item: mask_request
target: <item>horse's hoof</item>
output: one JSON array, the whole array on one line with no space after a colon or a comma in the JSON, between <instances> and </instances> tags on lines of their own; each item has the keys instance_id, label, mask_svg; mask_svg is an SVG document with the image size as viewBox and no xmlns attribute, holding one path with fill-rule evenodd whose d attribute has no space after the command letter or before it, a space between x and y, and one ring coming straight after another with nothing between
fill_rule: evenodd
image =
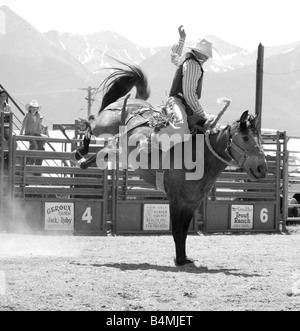
<instances>
[{"instance_id":1,"label":"horse's hoof","mask_svg":"<svg viewBox=\"0 0 300 331\"><path fill-rule=\"evenodd\" d=\"M84 170L88 168L88 166L86 166L86 163L87 159L83 158L77 162L77 166L81 168L81 169L85 169Z\"/></svg>"},{"instance_id":2,"label":"horse's hoof","mask_svg":"<svg viewBox=\"0 0 300 331\"><path fill-rule=\"evenodd\" d=\"M174 260L177 267L178 266L183 266L191 264L194 264L194 261L187 258L183 259L176 259Z\"/></svg>"}]
</instances>

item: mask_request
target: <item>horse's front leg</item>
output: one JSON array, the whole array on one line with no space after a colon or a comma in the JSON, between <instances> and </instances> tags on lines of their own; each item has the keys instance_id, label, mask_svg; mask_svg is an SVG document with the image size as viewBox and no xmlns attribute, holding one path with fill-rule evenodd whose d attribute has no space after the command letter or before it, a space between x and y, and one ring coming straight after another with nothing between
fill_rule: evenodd
<instances>
[{"instance_id":1,"label":"horse's front leg","mask_svg":"<svg viewBox=\"0 0 300 331\"><path fill-rule=\"evenodd\" d=\"M91 138L91 136L89 132L86 132L83 142L83 145L79 148L78 149L73 151L71 156L71 160L75 163L76 163L82 159L85 158L83 157L89 153L89 149Z\"/></svg>"},{"instance_id":2,"label":"horse's front leg","mask_svg":"<svg viewBox=\"0 0 300 331\"><path fill-rule=\"evenodd\" d=\"M178 206L178 204L171 204L171 215L172 229L173 237L175 242L176 254L176 262L175 260L177 266L182 266L188 264L193 263L193 261L188 259L186 255L186 241L189 227L194 213L193 209L186 207Z\"/></svg>"}]
</instances>

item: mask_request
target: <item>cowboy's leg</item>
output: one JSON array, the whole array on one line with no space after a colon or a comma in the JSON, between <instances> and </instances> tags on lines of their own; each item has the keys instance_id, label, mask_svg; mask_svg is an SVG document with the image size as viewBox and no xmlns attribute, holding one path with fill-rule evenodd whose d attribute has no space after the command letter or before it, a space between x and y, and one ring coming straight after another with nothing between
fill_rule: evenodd
<instances>
[{"instance_id":1,"label":"cowboy's leg","mask_svg":"<svg viewBox=\"0 0 300 331\"><path fill-rule=\"evenodd\" d=\"M161 136L161 139L163 135L167 135L170 139L171 145L168 149L179 143L183 142L185 139L184 135L190 134L190 131L188 125L187 119L187 115L185 109L185 107L179 99L175 98L169 98L167 105L167 115L174 115L176 122L169 125L165 128L161 129L158 134L154 135L152 140L155 144L155 140L158 144Z\"/></svg>"},{"instance_id":2,"label":"cowboy's leg","mask_svg":"<svg viewBox=\"0 0 300 331\"><path fill-rule=\"evenodd\" d=\"M184 134L190 134L190 132L187 121L187 115L185 109L185 107L179 99L171 97L168 101L166 107L166 111L167 115L174 115L175 119L174 123L170 123L166 128L161 128L158 133L152 133L151 138L151 142L152 148L158 148L162 147L163 151L167 151L176 144L184 141ZM149 139L143 139L140 143L140 149L144 151L149 151ZM167 142L165 144L164 140ZM166 137L167 139L163 138Z\"/></svg>"}]
</instances>

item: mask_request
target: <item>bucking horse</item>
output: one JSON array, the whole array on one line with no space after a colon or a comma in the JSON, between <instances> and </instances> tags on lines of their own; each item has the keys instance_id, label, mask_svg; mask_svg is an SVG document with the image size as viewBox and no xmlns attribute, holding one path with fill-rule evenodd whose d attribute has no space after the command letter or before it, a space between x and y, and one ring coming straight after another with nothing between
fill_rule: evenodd
<instances>
[{"instance_id":1,"label":"bucking horse","mask_svg":"<svg viewBox=\"0 0 300 331\"><path fill-rule=\"evenodd\" d=\"M176 249L176 257L175 262L178 267L194 262L186 255L186 243L189 226L194 214L201 202L211 190L216 180L229 164L233 163L247 172L251 180L258 180L264 178L267 173L267 162L262 146L261 137L257 129L257 117L245 110L238 121L214 131L209 131L203 134L197 131L190 137L189 144L183 141L170 148L168 160L168 167L164 167L164 161L163 151L159 150L160 159L159 166L153 167L152 153L148 153L148 167L138 167L134 170L143 179L154 187L164 190L169 200L172 231ZM79 160L89 153L89 143L91 134L97 137L106 134L118 137L119 144L124 143L126 136L127 154L129 154L137 148L136 142L140 141L140 137L151 137L154 131L159 132L158 128L153 126L153 118L158 118L164 109L156 107L147 102L150 94L147 77L140 67L119 61L122 66L113 68L113 72L103 82L104 94L100 110L97 117L91 117L88 122L89 128L82 147L74 152L74 157ZM87 168L99 156L95 156L81 163L83 169ZM128 95L135 86L136 94L135 98L129 98ZM202 164L199 176L194 176L197 171L198 162ZM190 162L185 162L187 156L192 158ZM178 167L178 158L181 158L181 167ZM197 156L201 149L201 159ZM120 127L124 129L120 136ZM135 144L130 144L131 140ZM178 148L182 148L180 153ZM189 154L185 153L187 149ZM156 156L158 152L156 148Z\"/></svg>"}]
</instances>

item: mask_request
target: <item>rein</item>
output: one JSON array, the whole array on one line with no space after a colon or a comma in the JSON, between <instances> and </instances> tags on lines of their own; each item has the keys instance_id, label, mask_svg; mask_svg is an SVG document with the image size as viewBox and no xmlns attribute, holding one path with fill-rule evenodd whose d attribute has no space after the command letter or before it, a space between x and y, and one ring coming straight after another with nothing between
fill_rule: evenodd
<instances>
[{"instance_id":1,"label":"rein","mask_svg":"<svg viewBox=\"0 0 300 331\"><path fill-rule=\"evenodd\" d=\"M227 139L227 147L225 151L228 156L230 157L231 161L227 161L216 152L211 145L209 137L210 137L210 133L209 129L205 134L205 137L206 143L211 153L217 158L224 163L229 166L233 166L238 165L238 167L242 167L246 161L246 160L255 155L262 154L263 152L259 145L255 145L251 150L244 150L237 145L233 140L235 136L231 137L230 138L229 127L226 133ZM232 154L231 150L233 150L238 153L241 157L237 160L232 156Z\"/></svg>"},{"instance_id":2,"label":"rein","mask_svg":"<svg viewBox=\"0 0 300 331\"><path fill-rule=\"evenodd\" d=\"M210 142L210 138L209 140L210 134L210 130L206 131L205 136L206 143L211 153L218 159L224 163L229 166L231 166L236 165L232 162L233 158L232 159L231 155L229 155L231 159L231 161L228 161L223 158L217 154L217 153L213 148ZM229 145L229 142L228 143ZM227 152L227 149L226 150Z\"/></svg>"}]
</instances>

